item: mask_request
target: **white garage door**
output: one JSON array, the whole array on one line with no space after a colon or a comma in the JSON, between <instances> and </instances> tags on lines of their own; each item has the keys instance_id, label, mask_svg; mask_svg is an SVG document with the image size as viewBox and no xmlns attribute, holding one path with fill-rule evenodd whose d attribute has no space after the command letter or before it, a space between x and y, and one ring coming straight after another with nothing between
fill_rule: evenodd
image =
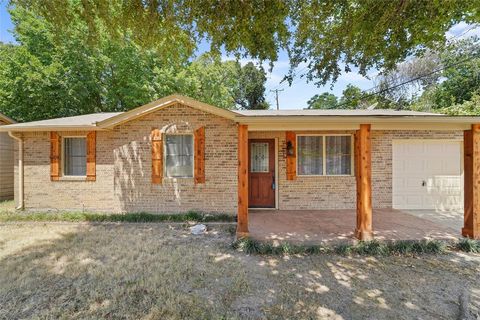
<instances>
[{"instance_id":1,"label":"white garage door","mask_svg":"<svg viewBox=\"0 0 480 320\"><path fill-rule=\"evenodd\" d=\"M462 143L457 141L421 140L393 140L393 207L399 209L425 209L448 210L461 210L463 206L462 183Z\"/></svg>"}]
</instances>

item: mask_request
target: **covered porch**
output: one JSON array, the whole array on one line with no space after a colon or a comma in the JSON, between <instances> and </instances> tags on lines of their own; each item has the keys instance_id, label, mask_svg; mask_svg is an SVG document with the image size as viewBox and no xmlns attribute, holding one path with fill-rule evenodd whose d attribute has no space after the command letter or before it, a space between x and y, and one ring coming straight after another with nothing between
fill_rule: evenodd
<instances>
[{"instance_id":1,"label":"covered porch","mask_svg":"<svg viewBox=\"0 0 480 320\"><path fill-rule=\"evenodd\" d=\"M344 210L249 210L249 225L250 237L256 240L274 242L288 242L300 244L308 244L348 242L356 239L352 226L356 220L356 210ZM410 212L391 209L373 209L374 238L380 240L419 240L426 239L453 240L458 238L463 218L461 213L415 212Z\"/></svg>"},{"instance_id":2,"label":"covered porch","mask_svg":"<svg viewBox=\"0 0 480 320\"><path fill-rule=\"evenodd\" d=\"M304 241L316 242L352 239L367 240L377 239L390 240L407 240L431 238L452 239L461 236L480 239L480 125L474 124L468 130L464 130L463 148L464 212L461 224L449 226L398 210L372 208L372 171L371 124L359 124L353 136L353 163L356 209L342 210L284 210L280 207L275 210L257 210L249 208L249 126L241 123L238 127L238 214L237 237L251 236L258 239ZM286 180L296 180L296 132L286 131L284 158L281 160L286 162Z\"/></svg>"}]
</instances>

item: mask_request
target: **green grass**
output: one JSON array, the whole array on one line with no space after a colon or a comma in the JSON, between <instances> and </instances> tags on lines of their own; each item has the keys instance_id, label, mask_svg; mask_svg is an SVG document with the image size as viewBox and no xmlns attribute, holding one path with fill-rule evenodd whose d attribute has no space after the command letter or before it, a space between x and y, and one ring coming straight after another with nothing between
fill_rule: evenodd
<instances>
[{"instance_id":1,"label":"green grass","mask_svg":"<svg viewBox=\"0 0 480 320\"><path fill-rule=\"evenodd\" d=\"M326 253L333 253L341 255L363 255L378 256L401 255L430 254L439 254L447 252L449 248L445 242L434 240L408 241L382 242L376 240L370 241L360 241L355 244L342 243L330 246L314 245L295 245L287 242L275 246L268 242L261 242L248 238L244 238L236 241L232 243L232 248L250 254L280 255L299 254L304 254L308 255ZM468 251L471 252L480 252L480 244L477 244L477 251ZM461 248L457 245L452 248L461 250Z\"/></svg>"},{"instance_id":2,"label":"green grass","mask_svg":"<svg viewBox=\"0 0 480 320\"><path fill-rule=\"evenodd\" d=\"M140 213L111 214L103 213L79 212L66 211L54 212L19 212L10 208L10 206L0 204L0 222L23 222L27 221L38 222L55 221L78 222L130 222L135 223L158 222L235 222L236 216L225 214L208 214L191 211L186 213L176 214L162 214Z\"/></svg>"}]
</instances>

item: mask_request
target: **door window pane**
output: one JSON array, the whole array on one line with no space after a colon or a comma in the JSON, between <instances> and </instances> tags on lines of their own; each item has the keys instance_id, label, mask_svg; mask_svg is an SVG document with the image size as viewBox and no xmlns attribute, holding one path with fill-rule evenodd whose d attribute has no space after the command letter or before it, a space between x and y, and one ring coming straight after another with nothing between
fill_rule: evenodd
<instances>
[{"instance_id":1,"label":"door window pane","mask_svg":"<svg viewBox=\"0 0 480 320\"><path fill-rule=\"evenodd\" d=\"M269 172L269 143L251 143L251 154L250 158L251 164L251 172Z\"/></svg>"},{"instance_id":2,"label":"door window pane","mask_svg":"<svg viewBox=\"0 0 480 320\"><path fill-rule=\"evenodd\" d=\"M64 138L64 175L69 176L86 176L86 139L82 137L83 138Z\"/></svg>"},{"instance_id":3,"label":"door window pane","mask_svg":"<svg viewBox=\"0 0 480 320\"><path fill-rule=\"evenodd\" d=\"M165 169L167 177L193 177L193 135L166 135L165 150Z\"/></svg>"},{"instance_id":4,"label":"door window pane","mask_svg":"<svg viewBox=\"0 0 480 320\"><path fill-rule=\"evenodd\" d=\"M298 144L297 148L298 160L298 175L323 175L323 136L298 136Z\"/></svg>"},{"instance_id":5,"label":"door window pane","mask_svg":"<svg viewBox=\"0 0 480 320\"><path fill-rule=\"evenodd\" d=\"M326 175L351 175L351 136L326 136Z\"/></svg>"}]
</instances>

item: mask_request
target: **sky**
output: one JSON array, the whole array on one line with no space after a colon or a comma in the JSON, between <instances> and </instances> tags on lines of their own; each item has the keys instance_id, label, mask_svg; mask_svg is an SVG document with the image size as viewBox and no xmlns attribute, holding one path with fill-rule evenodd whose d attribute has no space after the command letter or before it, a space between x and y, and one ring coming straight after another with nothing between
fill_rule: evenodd
<instances>
[{"instance_id":1,"label":"sky","mask_svg":"<svg viewBox=\"0 0 480 320\"><path fill-rule=\"evenodd\" d=\"M370 79L363 77L352 68L352 72L342 74L332 88L330 82L324 86L318 87L312 82L307 82L306 79L298 77L293 80L293 84L290 87L286 82L280 83L289 70L289 61L286 52L283 51L279 53L279 59L275 63L272 71L268 72L269 67L267 63L263 64L267 72L266 93L267 100L270 104L272 108L276 108L275 93L270 90L280 89L284 91L279 92L279 101L280 109L302 109L307 107L307 101L316 94L320 94L324 92L330 92L340 97L342 92L349 83L353 84L364 90L370 89L375 86L375 81L376 69L369 72ZM15 40L11 32L13 26L7 8L7 0L0 0L0 41L5 42L14 42ZM475 35L480 36L480 27L473 28L473 27L464 23L460 23L451 28L447 33L447 38L463 38ZM208 49L208 45L202 42L199 46L199 52ZM252 60L242 59L240 63L244 64ZM304 66L300 66L297 71L305 71ZM223 60L235 58L224 55Z\"/></svg>"}]
</instances>

